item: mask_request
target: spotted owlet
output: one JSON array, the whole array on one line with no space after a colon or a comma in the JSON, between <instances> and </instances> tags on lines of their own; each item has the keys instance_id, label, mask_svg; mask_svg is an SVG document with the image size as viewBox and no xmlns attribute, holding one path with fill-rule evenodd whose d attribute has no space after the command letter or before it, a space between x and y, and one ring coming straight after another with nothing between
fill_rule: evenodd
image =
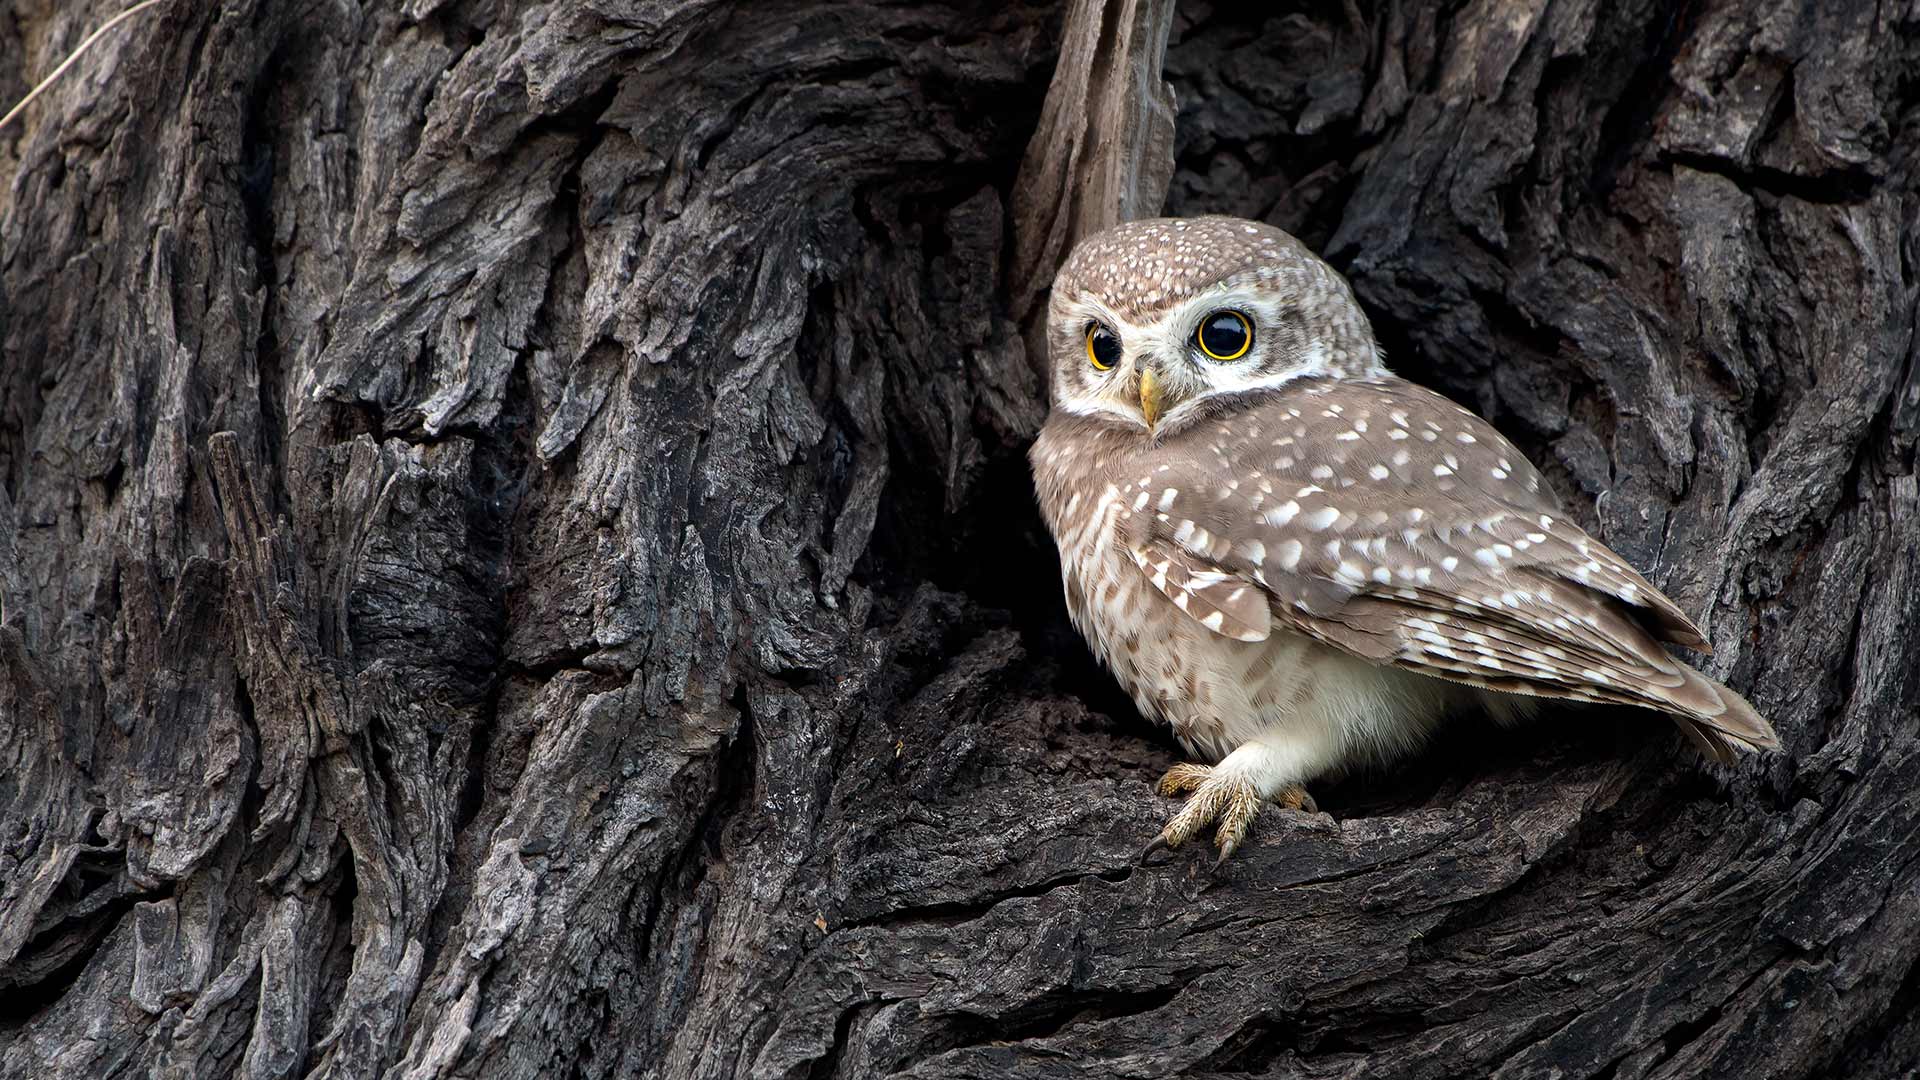
<instances>
[{"instance_id":1,"label":"spotted owlet","mask_svg":"<svg viewBox=\"0 0 1920 1080\"><path fill-rule=\"evenodd\" d=\"M1087 239L1073 251L1052 286L1048 327L1053 410L1030 454L1040 506L1059 548L1070 618L1148 716L1169 724L1185 749L1211 765L1180 764L1159 781L1162 794L1193 794L1151 845L1173 847L1216 819L1221 860L1233 853L1263 800L1312 808L1302 783L1418 748L1446 712L1478 707L1505 721L1526 715L1539 697L1632 704L1667 712L1706 755L1725 762L1738 750L1778 747L1774 732L1741 696L1671 656L1661 642L1708 650L1696 625L1624 560L1570 522L1530 462L1489 424L1442 397L1390 374L1346 280L1287 233L1256 222L1210 217L1131 222Z\"/></svg>"}]
</instances>

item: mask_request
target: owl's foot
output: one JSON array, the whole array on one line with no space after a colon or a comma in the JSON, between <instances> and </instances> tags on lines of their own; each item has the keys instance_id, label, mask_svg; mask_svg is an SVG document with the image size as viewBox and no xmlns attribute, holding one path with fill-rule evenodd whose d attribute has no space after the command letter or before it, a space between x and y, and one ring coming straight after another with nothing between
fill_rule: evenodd
<instances>
[{"instance_id":1,"label":"owl's foot","mask_svg":"<svg viewBox=\"0 0 1920 1080\"><path fill-rule=\"evenodd\" d=\"M1242 773L1184 762L1171 768L1159 781L1156 789L1161 796L1192 792L1188 802L1142 852L1142 862L1156 850L1177 848L1197 831L1216 821L1215 843L1220 851L1214 868L1221 866L1240 844L1263 802L1256 788ZM1301 786L1291 784L1273 795L1273 801L1288 809L1318 811L1314 800Z\"/></svg>"}]
</instances>

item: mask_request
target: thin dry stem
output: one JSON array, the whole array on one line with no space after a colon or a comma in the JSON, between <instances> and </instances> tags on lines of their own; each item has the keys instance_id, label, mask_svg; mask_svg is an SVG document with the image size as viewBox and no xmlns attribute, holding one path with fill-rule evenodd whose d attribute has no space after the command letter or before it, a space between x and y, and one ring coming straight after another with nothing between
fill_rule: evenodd
<instances>
[{"instance_id":1,"label":"thin dry stem","mask_svg":"<svg viewBox=\"0 0 1920 1080\"><path fill-rule=\"evenodd\" d=\"M157 4L163 0L143 0L112 18L85 38L55 69L31 89L29 93L0 119L0 130L24 111L29 104L58 79L97 41L116 26L138 13Z\"/></svg>"}]
</instances>

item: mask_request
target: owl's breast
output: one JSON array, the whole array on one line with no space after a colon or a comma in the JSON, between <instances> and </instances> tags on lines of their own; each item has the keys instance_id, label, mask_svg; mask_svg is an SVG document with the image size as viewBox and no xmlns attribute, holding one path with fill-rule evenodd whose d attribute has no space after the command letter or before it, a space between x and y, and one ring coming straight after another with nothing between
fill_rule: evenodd
<instances>
[{"instance_id":1,"label":"owl's breast","mask_svg":"<svg viewBox=\"0 0 1920 1080\"><path fill-rule=\"evenodd\" d=\"M1035 477L1045 519L1059 550L1064 595L1070 619L1096 655L1133 699L1143 715L1168 725L1182 744L1199 758L1216 761L1247 741L1279 735L1319 746L1314 758L1331 765L1357 757L1388 758L1418 742L1436 718L1449 687L1435 680L1366 663L1276 624L1266 640L1247 642L1216 634L1178 608L1150 583L1127 551L1124 519L1126 492L1102 475L1073 475L1055 458L1035 453Z\"/></svg>"},{"instance_id":2,"label":"owl's breast","mask_svg":"<svg viewBox=\"0 0 1920 1080\"><path fill-rule=\"evenodd\" d=\"M1115 540L1116 522L1109 517L1081 533L1059 537L1063 584L1070 619L1096 654L1131 695L1144 715L1180 727L1190 718L1194 695L1181 692L1192 685L1193 665L1169 648L1180 630L1181 616L1152 588Z\"/></svg>"},{"instance_id":3,"label":"owl's breast","mask_svg":"<svg viewBox=\"0 0 1920 1080\"><path fill-rule=\"evenodd\" d=\"M1275 736L1317 744L1316 761L1337 762L1356 756L1391 757L1396 748L1414 744L1435 718L1448 688L1435 680L1367 663L1290 630L1278 619L1263 641L1239 641L1214 632L1181 609L1151 584L1129 552L1126 513L1139 496L1127 479L1159 467L1141 462L1138 448L1117 439L1101 439L1056 418L1044 429L1031 454L1038 501L1059 551L1065 602L1073 624L1147 717L1168 724L1178 739L1195 755L1215 761L1246 741Z\"/></svg>"},{"instance_id":4,"label":"owl's breast","mask_svg":"<svg viewBox=\"0 0 1920 1080\"><path fill-rule=\"evenodd\" d=\"M1419 745L1454 698L1478 692L1405 671L1372 664L1276 624L1265 640L1246 642L1217 635L1186 615L1147 582L1135 563L1116 547L1091 545L1061 556L1070 617L1099 660L1109 668L1145 717L1167 724L1180 743L1193 755L1214 763L1247 742L1277 739L1314 748L1309 759L1321 763L1314 775L1362 760L1388 761Z\"/></svg>"}]
</instances>

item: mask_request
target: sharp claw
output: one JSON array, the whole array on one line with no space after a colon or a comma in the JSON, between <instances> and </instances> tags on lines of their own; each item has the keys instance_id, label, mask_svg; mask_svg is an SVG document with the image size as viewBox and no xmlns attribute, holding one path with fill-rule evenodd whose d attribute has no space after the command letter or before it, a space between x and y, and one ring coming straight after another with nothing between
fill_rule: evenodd
<instances>
[{"instance_id":1,"label":"sharp claw","mask_svg":"<svg viewBox=\"0 0 1920 1080\"><path fill-rule=\"evenodd\" d=\"M1174 766L1156 783L1156 790L1163 796L1192 791L1189 801L1138 855L1138 863L1145 866L1156 851L1176 849L1199 829L1217 821L1220 825L1214 839L1219 852L1211 867L1216 874L1235 853L1258 813L1260 801L1252 785L1243 778L1221 774L1217 769L1188 763ZM1297 783L1281 791L1272 800L1283 807L1319 813L1316 801Z\"/></svg>"},{"instance_id":2,"label":"sharp claw","mask_svg":"<svg viewBox=\"0 0 1920 1080\"><path fill-rule=\"evenodd\" d=\"M1138 864L1145 865L1150 856L1158 850L1171 849L1164 832L1152 839L1141 852L1138 858Z\"/></svg>"}]
</instances>

